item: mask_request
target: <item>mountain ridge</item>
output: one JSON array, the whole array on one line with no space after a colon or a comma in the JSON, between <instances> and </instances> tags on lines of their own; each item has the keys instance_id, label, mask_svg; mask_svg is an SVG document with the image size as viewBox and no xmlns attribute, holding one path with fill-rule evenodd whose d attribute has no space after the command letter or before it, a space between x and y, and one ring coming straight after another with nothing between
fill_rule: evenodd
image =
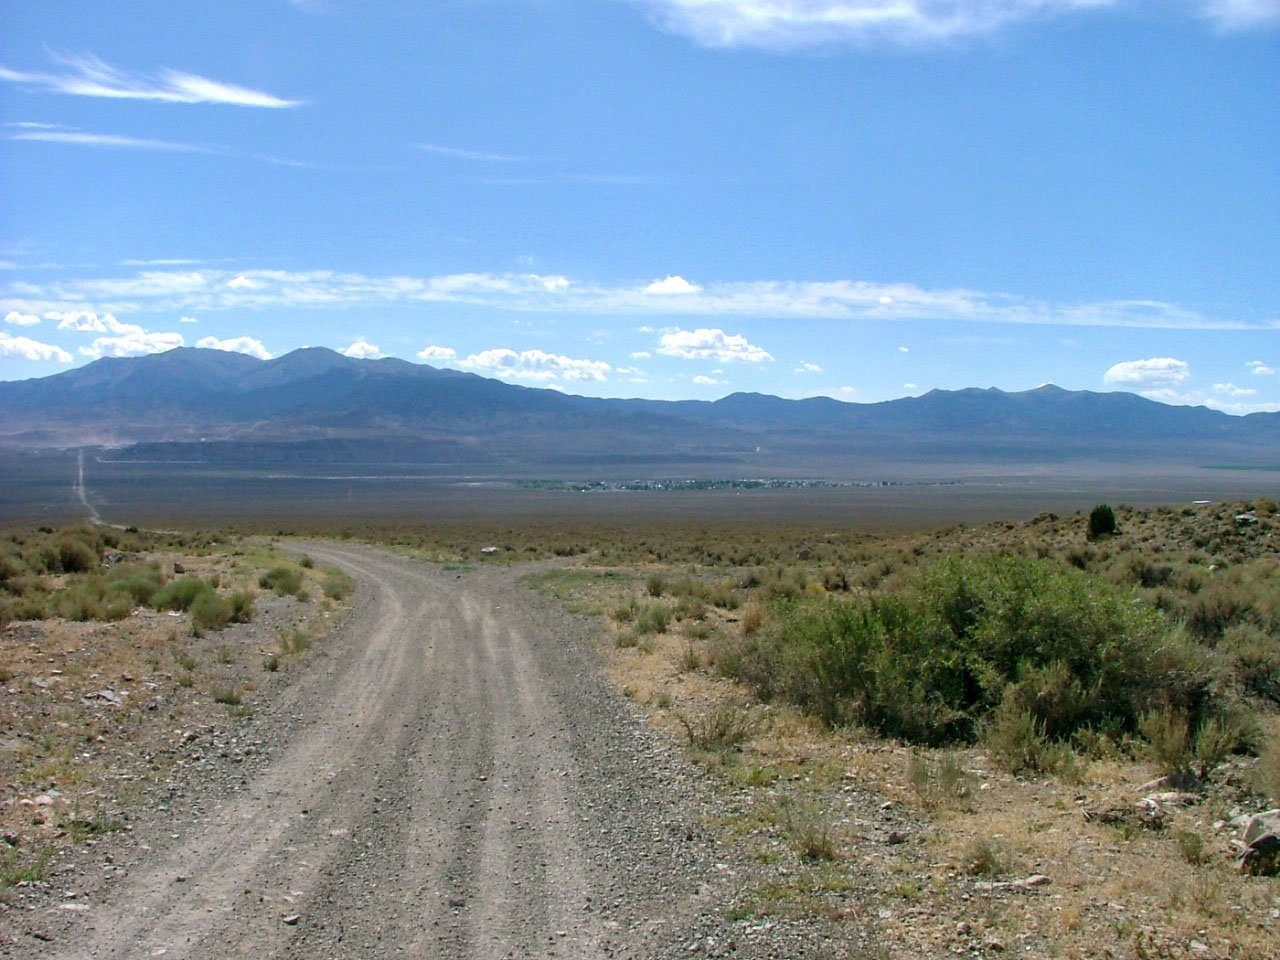
<instances>
[{"instance_id":1,"label":"mountain ridge","mask_svg":"<svg viewBox=\"0 0 1280 960\"><path fill-rule=\"evenodd\" d=\"M825 397L790 399L743 391L714 400L594 399L396 359L358 360L324 348L304 348L271 360L205 349L182 348L137 358L105 358L77 369L38 379L0 382L0 445L37 448L101 445L124 449L143 443L151 456L161 455L166 444L181 444L186 457L205 442L207 455L234 462L236 442L259 455L273 444L303 458L322 458L325 445L357 460L361 442L383 457L398 441L407 458L438 448L455 460L469 456L486 463L615 462L648 456L663 463L706 460L744 466L825 465L845 472L866 459L987 463L1089 459L1261 463L1280 443L1280 414L1230 415L1203 407L1172 406L1124 392L1070 391L1049 383L1018 392L973 387L870 403L853 403Z\"/></svg>"}]
</instances>

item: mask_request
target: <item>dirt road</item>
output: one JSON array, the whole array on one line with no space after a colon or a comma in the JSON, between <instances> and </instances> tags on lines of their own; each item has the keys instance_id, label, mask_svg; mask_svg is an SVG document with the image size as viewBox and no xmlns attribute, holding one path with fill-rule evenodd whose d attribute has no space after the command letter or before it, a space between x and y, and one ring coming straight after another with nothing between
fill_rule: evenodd
<instances>
[{"instance_id":1,"label":"dirt road","mask_svg":"<svg viewBox=\"0 0 1280 960\"><path fill-rule=\"evenodd\" d=\"M315 561L346 568L361 584L356 608L286 692L254 719L267 758L234 781L191 785L195 798L178 809L145 809L111 860L112 882L82 879L76 912L56 913L57 935L35 950L53 958L395 957L652 957L681 951L682 929L711 899L712 847L699 833L696 792L680 758L649 733L598 675L583 624L520 587L513 572L497 568L455 573L363 547L314 544L306 548Z\"/></svg>"}]
</instances>

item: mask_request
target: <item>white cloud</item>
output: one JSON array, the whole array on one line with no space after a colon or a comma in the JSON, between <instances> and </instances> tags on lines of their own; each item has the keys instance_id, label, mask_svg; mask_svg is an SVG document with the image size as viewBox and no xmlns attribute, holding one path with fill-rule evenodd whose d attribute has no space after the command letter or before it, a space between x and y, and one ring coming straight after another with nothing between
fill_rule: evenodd
<instances>
[{"instance_id":1,"label":"white cloud","mask_svg":"<svg viewBox=\"0 0 1280 960\"><path fill-rule=\"evenodd\" d=\"M51 361L61 363L73 363L73 356L62 348L25 337L16 337L0 330L0 356L9 357L17 357L32 361Z\"/></svg>"},{"instance_id":2,"label":"white cloud","mask_svg":"<svg viewBox=\"0 0 1280 960\"><path fill-rule=\"evenodd\" d=\"M187 316L183 316L179 318L181 323L192 324L196 324L200 321L196 318Z\"/></svg>"},{"instance_id":3,"label":"white cloud","mask_svg":"<svg viewBox=\"0 0 1280 960\"><path fill-rule=\"evenodd\" d=\"M1248 361L1246 365L1254 375L1265 376L1275 375L1275 370L1262 361L1258 360Z\"/></svg>"},{"instance_id":4,"label":"white cloud","mask_svg":"<svg viewBox=\"0 0 1280 960\"><path fill-rule=\"evenodd\" d=\"M428 143L417 143L414 147L425 152L454 159L474 161L504 163L523 162L529 158L519 156L492 152L463 149Z\"/></svg>"},{"instance_id":5,"label":"white cloud","mask_svg":"<svg viewBox=\"0 0 1280 960\"><path fill-rule=\"evenodd\" d=\"M1229 396L1235 397L1239 397L1256 395L1257 391L1251 388L1240 387L1229 382L1227 383L1216 383L1213 388L1215 392Z\"/></svg>"},{"instance_id":6,"label":"white cloud","mask_svg":"<svg viewBox=\"0 0 1280 960\"><path fill-rule=\"evenodd\" d=\"M220 340L212 336L206 336L195 343L198 348L214 349L245 354L263 360L272 360L272 354L268 352L260 341L252 337L244 336Z\"/></svg>"},{"instance_id":7,"label":"white cloud","mask_svg":"<svg viewBox=\"0 0 1280 960\"><path fill-rule=\"evenodd\" d=\"M59 130L60 131L34 131L18 133L9 137L10 140L39 142L60 143L97 147L195 153L209 152L208 148L177 142L137 138L118 135Z\"/></svg>"},{"instance_id":8,"label":"white cloud","mask_svg":"<svg viewBox=\"0 0 1280 960\"><path fill-rule=\"evenodd\" d=\"M78 348L82 355L95 359L105 356L118 357L136 356L167 351L184 345L184 338L178 333L144 332L138 334L96 338L90 346Z\"/></svg>"},{"instance_id":9,"label":"white cloud","mask_svg":"<svg viewBox=\"0 0 1280 960\"><path fill-rule=\"evenodd\" d=\"M898 346L898 352L906 354L910 352L910 348L906 346Z\"/></svg>"},{"instance_id":10,"label":"white cloud","mask_svg":"<svg viewBox=\"0 0 1280 960\"><path fill-rule=\"evenodd\" d=\"M717 48L756 47L782 51L817 45L890 43L911 46L928 45L993 33L1020 21L1121 6L1120 0L634 0L661 28L686 36L702 46ZM1280 4L1275 0L1189 0L1200 15L1226 30L1265 26L1280 19Z\"/></svg>"},{"instance_id":11,"label":"white cloud","mask_svg":"<svg viewBox=\"0 0 1280 960\"><path fill-rule=\"evenodd\" d=\"M913 391L918 389L918 384L911 382L907 382L909 383L904 383L902 388L905 390Z\"/></svg>"},{"instance_id":12,"label":"white cloud","mask_svg":"<svg viewBox=\"0 0 1280 960\"><path fill-rule=\"evenodd\" d=\"M1160 329L1210 329L1279 330L1280 323L1273 320L1251 322L1203 315L1168 303L1146 300L1056 304L1006 293L953 289L926 289L909 284L846 280L822 281L757 281L710 284L679 295L663 296L648 293L646 285L616 286L578 282L557 274L502 274L470 273L430 276L376 276L320 270L308 271L199 269L142 271L132 276L91 278L47 283L12 283L0 309L36 312L47 308L74 309L91 302L100 311L153 311L198 313L213 310L352 305L367 307L390 302L461 304L518 312L667 317L859 320L937 320L951 323L1022 324Z\"/></svg>"},{"instance_id":13,"label":"white cloud","mask_svg":"<svg viewBox=\"0 0 1280 960\"><path fill-rule=\"evenodd\" d=\"M1171 395L1176 387L1186 382L1190 377L1190 366L1186 361L1168 357L1161 357L1127 361L1115 364L1104 373L1103 382L1108 385L1137 389L1150 398L1164 400Z\"/></svg>"},{"instance_id":14,"label":"white cloud","mask_svg":"<svg viewBox=\"0 0 1280 960\"><path fill-rule=\"evenodd\" d=\"M59 73L22 72L0 66L0 80L57 93L116 99L146 100L188 104L211 103L264 108L284 108L297 106L300 101L289 100L251 89L179 71L163 70L155 77L131 74L110 65L93 55L51 56L64 70Z\"/></svg>"},{"instance_id":15,"label":"white cloud","mask_svg":"<svg viewBox=\"0 0 1280 960\"><path fill-rule=\"evenodd\" d=\"M1200 0L1201 14L1221 28L1227 30L1240 30L1266 26L1280 21L1280 0Z\"/></svg>"},{"instance_id":16,"label":"white cloud","mask_svg":"<svg viewBox=\"0 0 1280 960\"><path fill-rule=\"evenodd\" d=\"M677 275L668 275L665 279L652 281L645 289L645 293L661 295L671 295L690 294L699 292L702 288Z\"/></svg>"},{"instance_id":17,"label":"white cloud","mask_svg":"<svg viewBox=\"0 0 1280 960\"><path fill-rule=\"evenodd\" d=\"M650 351L636 351L630 353L630 359L645 360L651 359L652 355Z\"/></svg>"},{"instance_id":18,"label":"white cloud","mask_svg":"<svg viewBox=\"0 0 1280 960\"><path fill-rule=\"evenodd\" d=\"M32 326L41 323L40 317L33 314L25 314L15 310L10 312L5 316L4 321L9 324L17 326Z\"/></svg>"},{"instance_id":19,"label":"white cloud","mask_svg":"<svg viewBox=\"0 0 1280 960\"><path fill-rule=\"evenodd\" d=\"M795 373L805 374L816 373L820 373L825 372L820 365L802 360L801 365L794 369Z\"/></svg>"},{"instance_id":20,"label":"white cloud","mask_svg":"<svg viewBox=\"0 0 1280 960\"><path fill-rule=\"evenodd\" d=\"M883 41L905 44L933 43L992 32L1010 23L1045 14L1114 5L1115 0L635 0L661 27L687 36L707 47L759 47L784 50L833 43L864 43Z\"/></svg>"},{"instance_id":21,"label":"white cloud","mask_svg":"<svg viewBox=\"0 0 1280 960\"><path fill-rule=\"evenodd\" d=\"M753 362L772 361L773 357L765 350L748 342L742 335L725 333L722 329L699 328L691 331L679 329L662 334L657 352L664 355L686 359L713 360L719 362Z\"/></svg>"},{"instance_id":22,"label":"white cloud","mask_svg":"<svg viewBox=\"0 0 1280 960\"><path fill-rule=\"evenodd\" d=\"M703 375L697 375L692 378L692 383L699 385L720 385L721 382L709 376Z\"/></svg>"},{"instance_id":23,"label":"white cloud","mask_svg":"<svg viewBox=\"0 0 1280 960\"><path fill-rule=\"evenodd\" d=\"M452 348L435 345L429 345L415 355L425 361L450 361L457 359L457 352Z\"/></svg>"},{"instance_id":24,"label":"white cloud","mask_svg":"<svg viewBox=\"0 0 1280 960\"><path fill-rule=\"evenodd\" d=\"M458 363L464 368L497 377L548 383L559 381L605 381L612 368L607 362L567 357L535 349L518 352L508 348L496 348L470 355Z\"/></svg>"},{"instance_id":25,"label":"white cloud","mask_svg":"<svg viewBox=\"0 0 1280 960\"><path fill-rule=\"evenodd\" d=\"M378 359L384 357L380 348L364 339L360 338L340 352L345 356L358 359Z\"/></svg>"}]
</instances>

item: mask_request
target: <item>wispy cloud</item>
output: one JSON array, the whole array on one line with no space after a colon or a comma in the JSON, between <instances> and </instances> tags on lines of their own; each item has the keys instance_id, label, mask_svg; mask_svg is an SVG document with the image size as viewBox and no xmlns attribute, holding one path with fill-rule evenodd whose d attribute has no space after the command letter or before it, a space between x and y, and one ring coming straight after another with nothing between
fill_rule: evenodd
<instances>
[{"instance_id":1,"label":"wispy cloud","mask_svg":"<svg viewBox=\"0 0 1280 960\"><path fill-rule=\"evenodd\" d=\"M909 284L854 280L814 281L751 281L694 285L677 277L626 284L599 284L550 273L463 273L422 277L403 275L382 276L319 270L312 271L191 269L187 270L143 270L133 275L38 283L18 279L0 287L0 309L36 313L49 309L79 309L89 305L100 312L165 311L190 314L227 309L369 306L392 302L464 304L505 311L631 317L694 317L715 321L736 318L874 321L935 320L958 324L1017 324L1156 329L1280 330L1280 319L1246 320L1205 315L1167 302L1134 299L1061 304L1005 293L959 289L930 289Z\"/></svg>"},{"instance_id":2,"label":"wispy cloud","mask_svg":"<svg viewBox=\"0 0 1280 960\"><path fill-rule=\"evenodd\" d=\"M11 135L9 140L71 144L92 147L197 153L205 153L212 152L207 148L195 145L176 142L131 137L118 135L59 130L30 130Z\"/></svg>"},{"instance_id":3,"label":"wispy cloud","mask_svg":"<svg viewBox=\"0 0 1280 960\"><path fill-rule=\"evenodd\" d=\"M907 46L933 45L964 38L990 34L1019 22L1123 6L1122 0L633 0L660 28L689 37L699 45L715 48L752 47L784 51L820 45L886 43ZM1191 9L1220 28L1236 30L1262 26L1280 21L1280 4L1275 0L1186 0Z\"/></svg>"},{"instance_id":4,"label":"wispy cloud","mask_svg":"<svg viewBox=\"0 0 1280 960\"><path fill-rule=\"evenodd\" d=\"M1280 24L1280 0L1202 0L1198 5L1203 16L1224 30L1242 30L1271 25Z\"/></svg>"},{"instance_id":5,"label":"wispy cloud","mask_svg":"<svg viewBox=\"0 0 1280 960\"><path fill-rule=\"evenodd\" d=\"M50 55L61 72L24 72L0 65L0 80L29 88L70 95L189 104L218 104L275 109L297 107L302 101L285 99L260 91L180 71L166 69L153 76L134 74L115 67L92 55Z\"/></svg>"},{"instance_id":6,"label":"wispy cloud","mask_svg":"<svg viewBox=\"0 0 1280 960\"><path fill-rule=\"evenodd\" d=\"M527 162L530 158L522 156L459 148L427 143L415 143L415 147L424 152L449 158L470 161L501 163Z\"/></svg>"}]
</instances>

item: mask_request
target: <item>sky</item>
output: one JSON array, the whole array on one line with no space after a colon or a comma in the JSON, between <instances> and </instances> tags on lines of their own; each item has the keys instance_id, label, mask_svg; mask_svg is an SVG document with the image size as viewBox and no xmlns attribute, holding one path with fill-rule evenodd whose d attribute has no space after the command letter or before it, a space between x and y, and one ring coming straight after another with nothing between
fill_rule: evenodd
<instances>
[{"instance_id":1,"label":"sky","mask_svg":"<svg viewBox=\"0 0 1280 960\"><path fill-rule=\"evenodd\" d=\"M956 388L1117 390L1239 414L1280 410L1280 0L387 0L374 4L346 0L25 0L0 6L0 380L46 376L96 360L188 346L277 357L302 346L326 346L360 358L391 356L584 395L714 399L740 390L867 402Z\"/></svg>"}]
</instances>

